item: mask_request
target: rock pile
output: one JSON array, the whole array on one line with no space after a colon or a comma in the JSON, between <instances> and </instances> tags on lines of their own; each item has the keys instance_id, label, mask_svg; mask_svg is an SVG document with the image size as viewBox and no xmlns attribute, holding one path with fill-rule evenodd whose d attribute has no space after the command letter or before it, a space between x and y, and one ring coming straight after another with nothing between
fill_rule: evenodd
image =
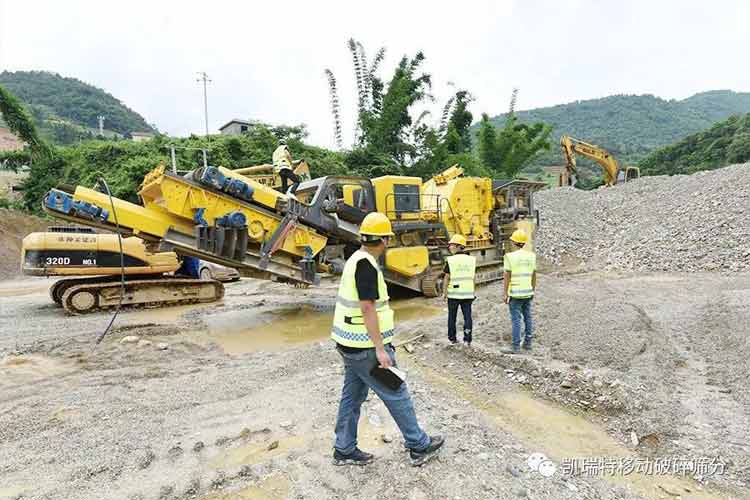
<instances>
[{"instance_id":1,"label":"rock pile","mask_svg":"<svg viewBox=\"0 0 750 500\"><path fill-rule=\"evenodd\" d=\"M561 188L544 191L536 194L535 203L540 212L541 223L536 239L537 253L553 264L560 265L576 260L582 261L588 268L619 271L731 271L750 270L750 164L739 164L712 171L700 172L692 175L646 177L610 188L603 188L593 191L583 191L572 188Z\"/></svg>"}]
</instances>

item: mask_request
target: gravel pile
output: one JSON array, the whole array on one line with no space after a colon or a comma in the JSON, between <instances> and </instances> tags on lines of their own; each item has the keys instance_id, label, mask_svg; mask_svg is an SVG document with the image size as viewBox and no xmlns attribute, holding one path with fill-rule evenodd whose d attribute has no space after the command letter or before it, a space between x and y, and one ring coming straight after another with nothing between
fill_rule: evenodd
<instances>
[{"instance_id":1,"label":"gravel pile","mask_svg":"<svg viewBox=\"0 0 750 500\"><path fill-rule=\"evenodd\" d=\"M536 195L535 202L540 211L541 223L536 239L537 253L553 264L564 265L574 260L581 260L587 268L620 271L737 271L750 269L750 164L739 164L712 171L701 172L688 176L662 176L646 177L618 186L590 191L562 188L543 191Z\"/></svg>"}]
</instances>

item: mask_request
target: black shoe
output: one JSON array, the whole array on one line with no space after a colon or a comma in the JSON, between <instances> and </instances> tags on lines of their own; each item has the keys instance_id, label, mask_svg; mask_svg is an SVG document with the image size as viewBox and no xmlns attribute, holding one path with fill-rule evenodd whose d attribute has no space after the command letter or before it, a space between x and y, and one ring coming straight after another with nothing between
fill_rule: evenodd
<instances>
[{"instance_id":1,"label":"black shoe","mask_svg":"<svg viewBox=\"0 0 750 500\"><path fill-rule=\"evenodd\" d=\"M337 450L334 450L333 460L333 464L338 466L347 465L366 465L370 463L374 460L374 455L364 452L357 448L353 452L347 455L344 454Z\"/></svg>"},{"instance_id":2,"label":"black shoe","mask_svg":"<svg viewBox=\"0 0 750 500\"><path fill-rule=\"evenodd\" d=\"M430 443L424 450L418 451L411 449L410 452L410 457L412 466L421 466L437 456L440 449L444 443L444 438L441 436L430 436Z\"/></svg>"},{"instance_id":3,"label":"black shoe","mask_svg":"<svg viewBox=\"0 0 750 500\"><path fill-rule=\"evenodd\" d=\"M514 346L510 348L504 348L500 351L505 354L520 354L521 351L519 347Z\"/></svg>"}]
</instances>

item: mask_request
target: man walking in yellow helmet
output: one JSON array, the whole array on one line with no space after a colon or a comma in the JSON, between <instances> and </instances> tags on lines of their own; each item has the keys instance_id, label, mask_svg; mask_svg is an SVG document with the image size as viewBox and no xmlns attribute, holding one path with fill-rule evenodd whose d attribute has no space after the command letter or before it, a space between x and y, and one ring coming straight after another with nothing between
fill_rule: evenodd
<instances>
[{"instance_id":1,"label":"man walking in yellow helmet","mask_svg":"<svg viewBox=\"0 0 750 500\"><path fill-rule=\"evenodd\" d=\"M372 462L374 456L357 448L357 429L361 405L366 400L369 389L373 390L384 403L401 431L413 465L420 466L436 456L444 441L441 436L428 436L418 424L412 400L406 384L393 379L391 368L396 366L395 350L391 344L394 333L394 314L389 305L388 290L377 260L384 255L390 237L394 235L390 221L384 214L375 212L367 215L360 226L361 248L347 260L342 273L335 310L331 336L344 363L344 381L336 425L333 461L334 465L364 465Z\"/></svg>"},{"instance_id":2,"label":"man walking in yellow helmet","mask_svg":"<svg viewBox=\"0 0 750 500\"><path fill-rule=\"evenodd\" d=\"M473 325L472 320L472 304L475 297L474 289L475 285L476 263L476 258L466 253L467 239L462 235L456 234L450 239L448 247L451 254L447 259L443 271L444 275L443 282L444 298L448 303L448 337L451 344L457 344L456 331L457 311L461 308L463 319L463 341L467 346L471 346Z\"/></svg>"},{"instance_id":3,"label":"man walking in yellow helmet","mask_svg":"<svg viewBox=\"0 0 750 500\"><path fill-rule=\"evenodd\" d=\"M512 327L512 345L510 349L505 349L504 352L511 354L517 354L521 352L521 319L523 318L525 329L523 341L523 348L529 352L532 347L533 328L532 309L532 302L536 286L536 255L525 247L528 240L526 233L521 230L515 230L509 239L515 250L504 255L504 269L503 294L504 302L509 305Z\"/></svg>"}]
</instances>

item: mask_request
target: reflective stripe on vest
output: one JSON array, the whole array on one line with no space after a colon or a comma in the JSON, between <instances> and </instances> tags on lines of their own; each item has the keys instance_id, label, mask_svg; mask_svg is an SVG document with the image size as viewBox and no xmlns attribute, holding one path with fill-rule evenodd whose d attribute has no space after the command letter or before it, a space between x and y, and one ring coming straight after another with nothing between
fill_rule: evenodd
<instances>
[{"instance_id":1,"label":"reflective stripe on vest","mask_svg":"<svg viewBox=\"0 0 750 500\"><path fill-rule=\"evenodd\" d=\"M536 258L535 253L522 249L506 254L506 258L510 267L511 277L511 281L509 291L509 296L517 298L527 298L534 295L534 291L532 287L532 277L536 267Z\"/></svg>"},{"instance_id":2,"label":"reflective stripe on vest","mask_svg":"<svg viewBox=\"0 0 750 500\"><path fill-rule=\"evenodd\" d=\"M450 256L446 259L449 267L450 274L447 292L447 297L457 299L468 299L475 298L474 289L474 285L476 269L476 258L472 256L464 254L457 254Z\"/></svg>"},{"instance_id":3,"label":"reflective stripe on vest","mask_svg":"<svg viewBox=\"0 0 750 500\"><path fill-rule=\"evenodd\" d=\"M368 260L377 271L379 299L375 302L379 330L383 339L384 344L391 342L394 334L394 314L389 305L389 297L387 287L381 270L375 258L366 251L358 250L347 260L342 273L335 310L331 338L339 344L350 347L363 348L372 348L374 345L367 332L363 317L356 285L356 279L355 275L358 262L364 259Z\"/></svg>"}]
</instances>

